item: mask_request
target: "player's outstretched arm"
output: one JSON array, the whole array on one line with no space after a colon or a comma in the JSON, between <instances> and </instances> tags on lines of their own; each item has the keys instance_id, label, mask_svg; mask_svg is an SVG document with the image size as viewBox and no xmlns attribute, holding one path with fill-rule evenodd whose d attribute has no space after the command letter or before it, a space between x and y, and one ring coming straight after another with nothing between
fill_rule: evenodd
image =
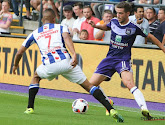
<instances>
[{"instance_id":1,"label":"player's outstretched arm","mask_svg":"<svg viewBox=\"0 0 165 125\"><path fill-rule=\"evenodd\" d=\"M149 33L147 37L147 39L148 39L158 46L165 54L165 47L163 45L156 37Z\"/></svg>"},{"instance_id":2,"label":"player's outstretched arm","mask_svg":"<svg viewBox=\"0 0 165 125\"><path fill-rule=\"evenodd\" d=\"M88 22L92 27L106 31L111 29L106 26L108 24L97 25L91 20L88 21Z\"/></svg>"},{"instance_id":3,"label":"player's outstretched arm","mask_svg":"<svg viewBox=\"0 0 165 125\"><path fill-rule=\"evenodd\" d=\"M26 50L27 48L23 46L21 46L21 47L16 54L14 62L14 65L12 70L14 75L15 74L17 73L15 71L17 70L19 62L21 59L23 54Z\"/></svg>"},{"instance_id":4,"label":"player's outstretched arm","mask_svg":"<svg viewBox=\"0 0 165 125\"><path fill-rule=\"evenodd\" d=\"M75 49L73 43L73 42L69 34L70 33L64 32L62 35L65 42L68 48L72 55L72 61L71 65L75 67L77 64L78 63L77 60Z\"/></svg>"}]
</instances>

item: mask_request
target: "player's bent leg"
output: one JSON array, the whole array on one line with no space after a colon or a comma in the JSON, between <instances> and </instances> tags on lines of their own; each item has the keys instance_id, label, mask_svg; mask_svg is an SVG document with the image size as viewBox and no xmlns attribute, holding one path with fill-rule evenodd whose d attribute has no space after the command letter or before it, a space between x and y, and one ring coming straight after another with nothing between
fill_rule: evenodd
<instances>
[{"instance_id":1,"label":"player's bent leg","mask_svg":"<svg viewBox=\"0 0 165 125\"><path fill-rule=\"evenodd\" d=\"M142 93L134 84L133 78L133 74L132 73L127 71L123 71L121 74L122 80L124 84L130 91L134 96L135 99L140 108L141 108L142 114L144 116L148 119L149 119L153 118L151 117L147 108L147 107L144 97Z\"/></svg>"},{"instance_id":2,"label":"player's bent leg","mask_svg":"<svg viewBox=\"0 0 165 125\"><path fill-rule=\"evenodd\" d=\"M117 111L111 106L111 105L102 92L98 87L92 85L92 83L91 85L87 79L81 84L80 84L86 91L90 92L90 94L94 96L96 100L97 99L109 112L109 113L112 112ZM120 117L121 115L120 116L117 112L113 114L113 112L112 114L114 115L110 115L115 119L116 122L123 122L124 121L122 117ZM112 110L114 111L111 111Z\"/></svg>"},{"instance_id":3,"label":"player's bent leg","mask_svg":"<svg viewBox=\"0 0 165 125\"><path fill-rule=\"evenodd\" d=\"M91 85L87 79L81 84L80 84L86 91L90 92L90 90L93 86L92 83Z\"/></svg>"},{"instance_id":4,"label":"player's bent leg","mask_svg":"<svg viewBox=\"0 0 165 125\"><path fill-rule=\"evenodd\" d=\"M123 83L129 90L135 86L134 84L133 77L133 73L128 71L123 71L122 73L121 71L121 76Z\"/></svg>"},{"instance_id":5,"label":"player's bent leg","mask_svg":"<svg viewBox=\"0 0 165 125\"><path fill-rule=\"evenodd\" d=\"M105 80L106 80L107 77L103 75L95 73L94 73L89 81L90 81L91 84L95 86L98 86L98 87L102 92L111 105L113 106L114 103L113 100L109 99L106 95L101 87L99 86L101 82ZM109 116L110 115L108 110L106 110L106 115Z\"/></svg>"},{"instance_id":6,"label":"player's bent leg","mask_svg":"<svg viewBox=\"0 0 165 125\"><path fill-rule=\"evenodd\" d=\"M103 90L99 85L98 87L102 92L111 105L112 107L114 104L113 100L107 97ZM106 116L109 116L110 114L108 110L106 110Z\"/></svg>"},{"instance_id":7,"label":"player's bent leg","mask_svg":"<svg viewBox=\"0 0 165 125\"><path fill-rule=\"evenodd\" d=\"M34 105L35 97L38 92L39 88L39 83L41 79L38 75L37 72L35 72L30 85L29 88L29 94L28 105L26 111L23 113L30 114L34 113Z\"/></svg>"},{"instance_id":8,"label":"player's bent leg","mask_svg":"<svg viewBox=\"0 0 165 125\"><path fill-rule=\"evenodd\" d=\"M94 73L90 79L89 81L92 85L97 86L99 86L101 82L105 80L106 78L107 77L100 74Z\"/></svg>"},{"instance_id":9,"label":"player's bent leg","mask_svg":"<svg viewBox=\"0 0 165 125\"><path fill-rule=\"evenodd\" d=\"M100 103L104 105L109 112L110 112L111 109L114 109L110 104L108 100L106 100L106 98L102 92L98 87L92 85L92 83L91 85L87 79L81 84L80 84L83 88L96 98Z\"/></svg>"}]
</instances>

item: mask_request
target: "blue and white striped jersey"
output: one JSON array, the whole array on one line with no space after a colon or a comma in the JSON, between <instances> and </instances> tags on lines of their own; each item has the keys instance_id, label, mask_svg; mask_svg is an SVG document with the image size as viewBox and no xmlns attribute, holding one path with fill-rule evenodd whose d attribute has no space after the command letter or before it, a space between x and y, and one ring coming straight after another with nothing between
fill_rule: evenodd
<instances>
[{"instance_id":1,"label":"blue and white striped jersey","mask_svg":"<svg viewBox=\"0 0 165 125\"><path fill-rule=\"evenodd\" d=\"M127 60L131 59L131 48L135 40L136 36L136 35L140 35L144 37L147 37L148 33L147 34L146 30L142 31L139 26L138 26L132 22L129 21L127 24L123 25L122 25L118 22L117 18L113 18L107 26L107 27L111 28L111 34L110 45L109 50L107 56L110 56L116 59L122 59Z\"/></svg>"},{"instance_id":2,"label":"blue and white striped jersey","mask_svg":"<svg viewBox=\"0 0 165 125\"><path fill-rule=\"evenodd\" d=\"M41 53L41 56L43 64L49 64L60 61L67 58L70 58L70 56L65 46L64 39L63 41L62 33L67 32L69 33L69 31L67 27L63 25L59 24L54 24L48 23L46 24L45 24L31 33L26 39L23 43L22 45L27 48L34 43L36 43L38 46Z\"/></svg>"}]
</instances>

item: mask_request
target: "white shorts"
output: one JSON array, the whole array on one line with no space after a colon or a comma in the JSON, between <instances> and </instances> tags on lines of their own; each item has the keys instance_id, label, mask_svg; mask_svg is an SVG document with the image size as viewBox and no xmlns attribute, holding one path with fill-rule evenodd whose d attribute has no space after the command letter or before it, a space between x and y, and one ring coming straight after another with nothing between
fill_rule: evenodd
<instances>
[{"instance_id":1,"label":"white shorts","mask_svg":"<svg viewBox=\"0 0 165 125\"><path fill-rule=\"evenodd\" d=\"M70 81L74 83L82 84L86 79L86 77L84 73L82 72L81 68L77 65L73 69L73 66L71 66L71 61L73 60L69 59L65 59L59 62L54 63L46 65L41 64L36 70L37 73L40 78L44 79L48 79L50 81L57 77L59 75L61 75Z\"/></svg>"}]
</instances>

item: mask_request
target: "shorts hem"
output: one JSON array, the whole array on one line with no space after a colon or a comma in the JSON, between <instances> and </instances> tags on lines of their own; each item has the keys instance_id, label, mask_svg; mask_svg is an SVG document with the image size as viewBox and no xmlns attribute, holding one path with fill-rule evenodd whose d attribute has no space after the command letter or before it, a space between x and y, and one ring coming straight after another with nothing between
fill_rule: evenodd
<instances>
[{"instance_id":1,"label":"shorts hem","mask_svg":"<svg viewBox=\"0 0 165 125\"><path fill-rule=\"evenodd\" d=\"M124 69L121 71L120 71L119 75L120 74L124 71L134 72L131 70L133 69L127 70L129 69Z\"/></svg>"},{"instance_id":2,"label":"shorts hem","mask_svg":"<svg viewBox=\"0 0 165 125\"><path fill-rule=\"evenodd\" d=\"M80 85L88 78L83 78L83 79L77 82L76 83Z\"/></svg>"},{"instance_id":3,"label":"shorts hem","mask_svg":"<svg viewBox=\"0 0 165 125\"><path fill-rule=\"evenodd\" d=\"M111 80L111 76L110 78L109 76L104 74L94 72L96 73L94 74L99 74L107 77L109 79L107 80L103 80L106 81L110 81Z\"/></svg>"}]
</instances>

